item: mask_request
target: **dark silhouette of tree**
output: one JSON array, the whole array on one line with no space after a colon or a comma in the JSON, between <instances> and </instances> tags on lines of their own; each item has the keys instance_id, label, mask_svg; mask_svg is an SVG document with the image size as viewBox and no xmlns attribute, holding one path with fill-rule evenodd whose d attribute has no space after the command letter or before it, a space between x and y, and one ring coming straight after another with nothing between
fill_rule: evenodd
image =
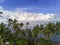
<instances>
[{"instance_id":1,"label":"dark silhouette of tree","mask_svg":"<svg viewBox=\"0 0 60 45\"><path fill-rule=\"evenodd\" d=\"M1 14L3 14L3 12L0 12L0 18L1 16L2 18Z\"/></svg>"},{"instance_id":2,"label":"dark silhouette of tree","mask_svg":"<svg viewBox=\"0 0 60 45\"><path fill-rule=\"evenodd\" d=\"M20 44L22 39L24 43L25 41L29 44L27 45L54 45L52 44L53 42L52 43L50 37L51 33L52 35L56 33L56 31L59 35L60 33L60 22L55 23L57 24L53 23L49 23L45 25L42 25L44 24L34 26L34 28L33 29L29 29L28 25L29 27L29 22L26 23L26 30L21 28L24 26L24 23L20 23L15 19L11 20L13 19L8 19L8 24L0 23L0 35L3 39L5 41L9 41L13 43L14 41L12 40L19 41L17 40L21 41L19 42ZM38 36L42 33L44 36L45 37L40 37ZM8 26L7 27L7 25L8 25ZM12 32L13 31L15 32ZM28 36L27 37L27 35L28 35ZM38 37L39 37L39 38L38 39Z\"/></svg>"}]
</instances>

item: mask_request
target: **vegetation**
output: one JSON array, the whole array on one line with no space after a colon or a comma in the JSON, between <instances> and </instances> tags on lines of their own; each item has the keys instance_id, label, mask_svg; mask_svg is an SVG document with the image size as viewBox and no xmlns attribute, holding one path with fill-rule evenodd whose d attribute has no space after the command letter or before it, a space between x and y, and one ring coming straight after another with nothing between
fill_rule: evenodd
<instances>
[{"instance_id":1,"label":"vegetation","mask_svg":"<svg viewBox=\"0 0 60 45\"><path fill-rule=\"evenodd\" d=\"M53 41L51 41L50 37L51 33L52 35L56 33L56 34L60 34L60 22L54 23L49 23L45 25L40 24L42 25L37 25L33 27L35 28L31 29L28 28L29 22L26 23L26 29L22 29L22 27L25 25L22 23L18 23L18 21L16 19L12 20L13 19L8 19L8 24L0 23L0 36L1 36L0 40L3 39L2 41L4 44L7 40L8 41L12 44L10 45L13 45L14 41L15 42L19 45L55 45ZM44 37L40 37L37 35L41 34L42 33ZM38 39L38 37L39 37L39 38Z\"/></svg>"}]
</instances>

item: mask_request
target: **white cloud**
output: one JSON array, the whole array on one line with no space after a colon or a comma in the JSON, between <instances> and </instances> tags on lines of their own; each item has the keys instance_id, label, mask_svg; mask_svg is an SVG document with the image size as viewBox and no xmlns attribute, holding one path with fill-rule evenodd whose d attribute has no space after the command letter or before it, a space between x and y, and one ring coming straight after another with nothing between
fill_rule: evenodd
<instances>
[{"instance_id":1,"label":"white cloud","mask_svg":"<svg viewBox=\"0 0 60 45\"><path fill-rule=\"evenodd\" d=\"M19 19L17 20L26 21L48 21L50 19L54 18L54 14L45 14L47 15L39 13L38 14L34 13L24 13L21 15L19 15Z\"/></svg>"},{"instance_id":2,"label":"white cloud","mask_svg":"<svg viewBox=\"0 0 60 45\"><path fill-rule=\"evenodd\" d=\"M19 10L14 11L4 10L1 6L0 9L3 13L2 15L4 18L5 21L7 19L5 18L10 18L15 19L15 18L19 21L48 21L54 19L55 15L56 14L49 14L37 13L30 13L22 11L23 12L17 11Z\"/></svg>"},{"instance_id":3,"label":"white cloud","mask_svg":"<svg viewBox=\"0 0 60 45\"><path fill-rule=\"evenodd\" d=\"M0 10L3 10L3 8L4 7L0 6Z\"/></svg>"}]
</instances>

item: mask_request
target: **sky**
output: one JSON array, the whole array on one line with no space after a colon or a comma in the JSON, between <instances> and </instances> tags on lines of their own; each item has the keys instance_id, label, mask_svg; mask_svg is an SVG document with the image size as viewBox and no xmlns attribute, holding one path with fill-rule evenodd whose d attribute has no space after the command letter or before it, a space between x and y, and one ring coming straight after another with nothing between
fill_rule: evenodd
<instances>
[{"instance_id":1,"label":"sky","mask_svg":"<svg viewBox=\"0 0 60 45\"><path fill-rule=\"evenodd\" d=\"M0 22L2 19L2 22L7 20L6 19L6 18L10 18L14 19L15 18L19 21L59 21L60 17L60 0L0 0L0 11L4 12L3 13L2 15L4 18L5 19L1 18L0 17Z\"/></svg>"}]
</instances>

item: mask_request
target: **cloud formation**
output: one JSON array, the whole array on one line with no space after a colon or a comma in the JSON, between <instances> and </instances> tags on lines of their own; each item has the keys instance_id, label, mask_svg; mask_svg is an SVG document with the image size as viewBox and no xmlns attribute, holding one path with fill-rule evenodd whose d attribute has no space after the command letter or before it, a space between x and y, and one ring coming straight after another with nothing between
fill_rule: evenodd
<instances>
[{"instance_id":1,"label":"cloud formation","mask_svg":"<svg viewBox=\"0 0 60 45\"><path fill-rule=\"evenodd\" d=\"M43 13L29 13L29 12L24 12L23 10L20 11L20 10L14 10L14 11L4 10L4 8L0 7L0 11L2 11L4 13L2 15L4 17L2 19L4 18L5 21L7 18L17 19L18 21L49 21L49 20L53 20L55 18L55 14L43 14ZM25 8L24 8L25 11ZM21 12L22 11L22 12Z\"/></svg>"}]
</instances>

